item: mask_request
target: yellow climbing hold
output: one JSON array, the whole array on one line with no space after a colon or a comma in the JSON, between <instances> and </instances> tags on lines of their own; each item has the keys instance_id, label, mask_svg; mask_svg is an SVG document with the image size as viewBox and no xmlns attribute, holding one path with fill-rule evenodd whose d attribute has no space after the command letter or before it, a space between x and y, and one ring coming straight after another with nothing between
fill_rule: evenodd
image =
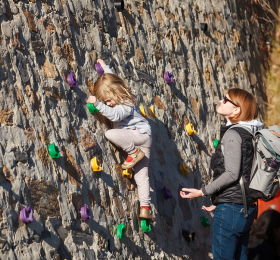
<instances>
[{"instance_id":1,"label":"yellow climbing hold","mask_svg":"<svg viewBox=\"0 0 280 260\"><path fill-rule=\"evenodd\" d=\"M180 169L183 175L191 173L190 172L190 171L187 165L184 164L184 162L180 165Z\"/></svg>"},{"instance_id":2,"label":"yellow climbing hold","mask_svg":"<svg viewBox=\"0 0 280 260\"><path fill-rule=\"evenodd\" d=\"M143 105L142 103L139 107L140 110L143 117L147 118L148 116L145 112L145 110Z\"/></svg>"},{"instance_id":3,"label":"yellow climbing hold","mask_svg":"<svg viewBox=\"0 0 280 260\"><path fill-rule=\"evenodd\" d=\"M156 117L154 107L152 104L149 108L149 113L151 117L156 118L157 118L157 115Z\"/></svg>"},{"instance_id":4,"label":"yellow climbing hold","mask_svg":"<svg viewBox=\"0 0 280 260\"><path fill-rule=\"evenodd\" d=\"M193 125L190 123L188 123L185 128L185 129L188 133L190 135L197 133L196 132L194 129Z\"/></svg>"},{"instance_id":5,"label":"yellow climbing hold","mask_svg":"<svg viewBox=\"0 0 280 260\"><path fill-rule=\"evenodd\" d=\"M95 156L91 161L91 164L93 171L101 171L102 169L100 162Z\"/></svg>"},{"instance_id":6,"label":"yellow climbing hold","mask_svg":"<svg viewBox=\"0 0 280 260\"><path fill-rule=\"evenodd\" d=\"M133 174L131 167L130 169L127 169L123 170L123 175L126 177L131 179L132 178L132 174Z\"/></svg>"}]
</instances>

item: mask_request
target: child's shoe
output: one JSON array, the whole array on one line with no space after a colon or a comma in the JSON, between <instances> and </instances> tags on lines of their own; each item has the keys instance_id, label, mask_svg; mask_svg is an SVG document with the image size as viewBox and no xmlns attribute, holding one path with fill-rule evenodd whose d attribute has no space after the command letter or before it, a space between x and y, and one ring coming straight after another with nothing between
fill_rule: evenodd
<instances>
[{"instance_id":1,"label":"child's shoe","mask_svg":"<svg viewBox=\"0 0 280 260\"><path fill-rule=\"evenodd\" d=\"M138 162L142 159L143 159L145 155L143 151L139 148L137 148L136 152L132 153L134 154L129 154L125 162L122 164L122 168L125 169L129 169L131 168Z\"/></svg>"},{"instance_id":2,"label":"child's shoe","mask_svg":"<svg viewBox=\"0 0 280 260\"><path fill-rule=\"evenodd\" d=\"M141 207L140 212L139 218L147 219L148 220L152 220L152 221L154 220L150 212L149 207Z\"/></svg>"}]
</instances>

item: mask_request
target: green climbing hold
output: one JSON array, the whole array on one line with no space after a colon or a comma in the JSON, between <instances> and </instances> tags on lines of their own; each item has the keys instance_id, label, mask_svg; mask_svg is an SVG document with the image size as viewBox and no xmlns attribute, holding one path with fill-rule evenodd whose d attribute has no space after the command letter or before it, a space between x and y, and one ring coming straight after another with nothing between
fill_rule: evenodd
<instances>
[{"instance_id":1,"label":"green climbing hold","mask_svg":"<svg viewBox=\"0 0 280 260\"><path fill-rule=\"evenodd\" d=\"M117 226L117 238L118 236L121 240L124 236L125 234L125 225L124 224L120 224L118 225Z\"/></svg>"},{"instance_id":2,"label":"green climbing hold","mask_svg":"<svg viewBox=\"0 0 280 260\"><path fill-rule=\"evenodd\" d=\"M150 232L151 231L151 227L149 221L147 220L141 220L141 227L144 233L145 232Z\"/></svg>"},{"instance_id":3,"label":"green climbing hold","mask_svg":"<svg viewBox=\"0 0 280 260\"><path fill-rule=\"evenodd\" d=\"M97 113L99 110L97 108L96 109L92 103L87 103L87 106L90 113Z\"/></svg>"},{"instance_id":4,"label":"green climbing hold","mask_svg":"<svg viewBox=\"0 0 280 260\"><path fill-rule=\"evenodd\" d=\"M207 227L211 226L210 222L209 221L208 216L207 218L204 214L201 218L201 222L203 226L203 227Z\"/></svg>"},{"instance_id":5,"label":"green climbing hold","mask_svg":"<svg viewBox=\"0 0 280 260\"><path fill-rule=\"evenodd\" d=\"M53 158L60 158L60 155L59 150L57 146L56 147L54 142L50 145L49 146L49 153L52 159Z\"/></svg>"},{"instance_id":6,"label":"green climbing hold","mask_svg":"<svg viewBox=\"0 0 280 260\"><path fill-rule=\"evenodd\" d=\"M219 140L217 139L216 138L213 142L214 146L214 148L216 148L218 144Z\"/></svg>"}]
</instances>

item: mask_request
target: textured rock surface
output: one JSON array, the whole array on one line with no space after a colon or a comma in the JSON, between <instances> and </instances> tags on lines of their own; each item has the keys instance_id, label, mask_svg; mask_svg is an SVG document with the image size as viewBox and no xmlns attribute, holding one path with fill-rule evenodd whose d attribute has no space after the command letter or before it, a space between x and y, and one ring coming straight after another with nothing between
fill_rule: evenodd
<instances>
[{"instance_id":1,"label":"textured rock surface","mask_svg":"<svg viewBox=\"0 0 280 260\"><path fill-rule=\"evenodd\" d=\"M111 0L24 0L0 0L0 20L1 24L0 47L0 183L0 259L208 259L211 255L212 233L210 228L202 228L199 218L205 213L211 220L213 216L200 210L202 205L210 205L209 199L205 198L189 201L179 198L179 190L183 187L199 187L210 180L209 161L213 149L213 140L219 137L220 118L215 111L215 106L227 88L235 86L253 91L258 100L262 118L265 111L262 75L265 53L257 43L263 40L259 21L250 22L251 15L257 11L254 6L246 5L251 1L187 0L125 1L125 9L121 20ZM124 78L137 93L146 110L150 105L154 105L157 119L149 119L153 133L153 145L151 153L150 173L152 212L156 219L150 233L143 233L139 227L137 189L131 181L123 177L120 165L125 155L104 138L104 132L109 126L108 121L100 115L91 115L87 110L86 101L98 76L93 66L98 58L104 59L120 77ZM25 226L19 219L19 210L30 205L34 211L34 222ZM181 228L196 231L196 242L187 244L181 236ZM92 220L82 223L78 211L85 203L89 206ZM58 159L51 159L46 148L53 142L58 146L62 156ZM95 155L100 160L104 169L100 172L93 172L89 162ZM72 71L80 86L70 90L65 77ZM126 225L125 237L120 241L116 236L116 225L122 223ZM197 131L196 135L190 136L183 130L187 122L192 123ZM163 186L169 187L173 195L172 199L165 201L161 192ZM183 176L178 168L183 161L192 169L189 175ZM174 75L174 82L167 86L162 74L168 70ZM202 22L207 23L209 30L204 34L199 27ZM253 41L249 42L245 36L246 31L253 35Z\"/></svg>"}]
</instances>

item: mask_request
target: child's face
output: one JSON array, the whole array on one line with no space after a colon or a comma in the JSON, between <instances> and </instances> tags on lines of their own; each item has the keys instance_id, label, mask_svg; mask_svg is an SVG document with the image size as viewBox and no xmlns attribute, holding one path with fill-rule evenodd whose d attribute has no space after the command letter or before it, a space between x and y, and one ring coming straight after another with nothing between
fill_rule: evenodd
<instances>
[{"instance_id":1,"label":"child's face","mask_svg":"<svg viewBox=\"0 0 280 260\"><path fill-rule=\"evenodd\" d=\"M110 98L109 97L105 97L104 101L107 106L114 107L116 106L116 102Z\"/></svg>"}]
</instances>

